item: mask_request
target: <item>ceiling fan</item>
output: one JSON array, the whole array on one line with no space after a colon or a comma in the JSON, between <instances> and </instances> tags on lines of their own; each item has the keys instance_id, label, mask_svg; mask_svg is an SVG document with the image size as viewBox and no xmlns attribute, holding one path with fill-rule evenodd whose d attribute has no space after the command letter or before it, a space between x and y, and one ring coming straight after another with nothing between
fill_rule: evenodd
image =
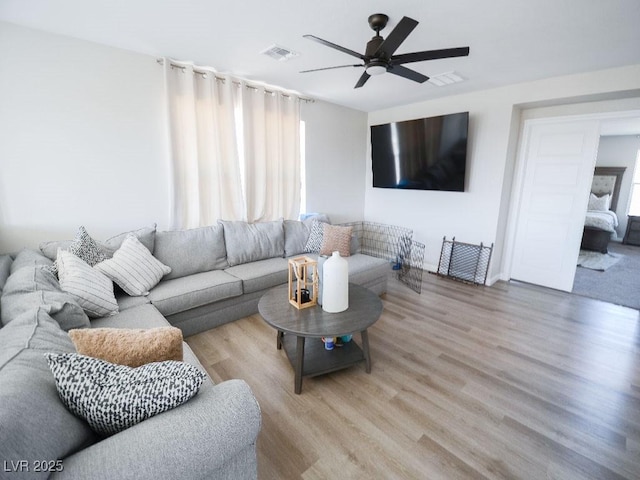
<instances>
[{"instance_id":1,"label":"ceiling fan","mask_svg":"<svg viewBox=\"0 0 640 480\"><path fill-rule=\"evenodd\" d=\"M431 60L464 56L469 55L469 47L462 47L418 52L396 55L394 53L418 24L420 22L408 17L403 17L397 25L385 39L380 35L380 31L384 29L389 19L387 15L378 13L369 16L368 23L377 34L367 43L364 55L349 49L312 35L304 35L304 37L362 60L364 64L345 65L301 71L303 73L350 67L364 67L365 71L358 80L354 88L361 88L372 75L379 75L386 72L421 83L427 81L429 77L403 66L402 64Z\"/></svg>"}]
</instances>

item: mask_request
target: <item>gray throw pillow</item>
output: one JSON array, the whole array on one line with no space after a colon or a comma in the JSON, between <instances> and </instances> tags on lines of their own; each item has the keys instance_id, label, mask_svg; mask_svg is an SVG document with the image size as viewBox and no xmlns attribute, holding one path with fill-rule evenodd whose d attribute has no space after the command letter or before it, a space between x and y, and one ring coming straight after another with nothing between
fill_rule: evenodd
<instances>
[{"instance_id":1,"label":"gray throw pillow","mask_svg":"<svg viewBox=\"0 0 640 480\"><path fill-rule=\"evenodd\" d=\"M130 427L148 418L181 405L196 395L206 376L200 369L190 364L171 360L146 364L135 368L115 364L96 358L80 355L76 353L58 354L45 354L51 370L55 378L57 390L64 404L76 415L86 419L93 430L103 435L111 435Z\"/></svg>"},{"instance_id":2,"label":"gray throw pillow","mask_svg":"<svg viewBox=\"0 0 640 480\"><path fill-rule=\"evenodd\" d=\"M76 351L69 337L45 311L41 308L28 311L0 330L0 427L0 458L13 461L23 460L33 467L35 461L63 459L95 442L98 438L86 422L69 412L60 400L55 385L55 381L44 356L45 352L68 353ZM28 478L48 478L49 472L37 473L32 471Z\"/></svg>"},{"instance_id":3,"label":"gray throw pillow","mask_svg":"<svg viewBox=\"0 0 640 480\"><path fill-rule=\"evenodd\" d=\"M283 219L269 222L260 222L251 224L241 221L229 221L219 220L219 224L224 226L224 235L228 264L232 266L265 259L284 256L284 236Z\"/></svg>"},{"instance_id":4,"label":"gray throw pillow","mask_svg":"<svg viewBox=\"0 0 640 480\"><path fill-rule=\"evenodd\" d=\"M178 278L197 273L219 269L223 269L229 266L227 261L223 225L216 225L184 230L156 232L154 256L161 262L171 268L171 272L163 278L167 279Z\"/></svg>"}]
</instances>

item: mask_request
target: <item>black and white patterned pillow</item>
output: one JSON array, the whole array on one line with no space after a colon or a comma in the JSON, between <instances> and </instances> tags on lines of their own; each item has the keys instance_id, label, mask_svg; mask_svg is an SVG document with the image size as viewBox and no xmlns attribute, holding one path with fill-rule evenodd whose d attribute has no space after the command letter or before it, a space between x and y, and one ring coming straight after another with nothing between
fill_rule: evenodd
<instances>
[{"instance_id":1,"label":"black and white patterned pillow","mask_svg":"<svg viewBox=\"0 0 640 480\"><path fill-rule=\"evenodd\" d=\"M73 240L67 250L87 263L91 267L102 261L108 259L104 252L93 238L89 235L84 226L80 226ZM57 260L50 268L51 272L57 275L59 266Z\"/></svg>"},{"instance_id":2,"label":"black and white patterned pillow","mask_svg":"<svg viewBox=\"0 0 640 480\"><path fill-rule=\"evenodd\" d=\"M72 353L45 353L48 363L54 376L58 393L62 401L71 412L87 421L91 428L102 435L111 435L130 427L150 417L181 405L196 395L206 376L199 368L183 362L169 361L151 363L135 368L110 363L100 359Z\"/></svg>"},{"instance_id":3,"label":"black and white patterned pillow","mask_svg":"<svg viewBox=\"0 0 640 480\"><path fill-rule=\"evenodd\" d=\"M311 225L310 232L307 242L305 246L304 252L309 253L319 253L323 242L323 228L324 223L314 220Z\"/></svg>"}]
</instances>

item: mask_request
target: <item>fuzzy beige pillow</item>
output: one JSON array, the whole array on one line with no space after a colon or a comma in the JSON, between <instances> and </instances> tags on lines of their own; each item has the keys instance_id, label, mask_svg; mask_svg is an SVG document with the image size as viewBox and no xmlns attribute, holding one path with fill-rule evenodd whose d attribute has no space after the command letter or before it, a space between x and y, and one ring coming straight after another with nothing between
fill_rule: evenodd
<instances>
[{"instance_id":1,"label":"fuzzy beige pillow","mask_svg":"<svg viewBox=\"0 0 640 480\"><path fill-rule=\"evenodd\" d=\"M337 226L324 223L323 226L323 235L322 244L320 250L320 255L330 255L335 251L339 251L341 257L345 257L350 256L350 252L351 238L353 227Z\"/></svg>"},{"instance_id":2,"label":"fuzzy beige pillow","mask_svg":"<svg viewBox=\"0 0 640 480\"><path fill-rule=\"evenodd\" d=\"M183 361L183 338L181 329L169 326L149 329L97 328L73 329L68 332L79 354L98 358L112 363L129 366L134 368L148 363L170 360Z\"/></svg>"}]
</instances>

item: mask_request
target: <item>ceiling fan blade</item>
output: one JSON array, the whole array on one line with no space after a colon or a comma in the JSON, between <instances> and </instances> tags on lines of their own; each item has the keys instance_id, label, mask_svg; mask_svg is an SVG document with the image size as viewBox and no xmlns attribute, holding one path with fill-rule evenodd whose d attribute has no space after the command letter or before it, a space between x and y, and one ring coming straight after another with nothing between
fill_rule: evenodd
<instances>
[{"instance_id":1,"label":"ceiling fan blade","mask_svg":"<svg viewBox=\"0 0 640 480\"><path fill-rule=\"evenodd\" d=\"M354 88L359 88L363 86L368 80L370 77L370 76L365 70L361 76L356 84Z\"/></svg>"},{"instance_id":2,"label":"ceiling fan blade","mask_svg":"<svg viewBox=\"0 0 640 480\"><path fill-rule=\"evenodd\" d=\"M327 70L344 68L351 67L363 67L365 66L360 64L357 64L353 65L345 65L329 67L320 68L301 71L298 73L306 73L320 71Z\"/></svg>"},{"instance_id":3,"label":"ceiling fan blade","mask_svg":"<svg viewBox=\"0 0 640 480\"><path fill-rule=\"evenodd\" d=\"M390 58L397 49L404 41L413 30L417 26L419 22L411 18L404 16L379 47L374 55L376 58L384 53L387 58Z\"/></svg>"},{"instance_id":4,"label":"ceiling fan blade","mask_svg":"<svg viewBox=\"0 0 640 480\"><path fill-rule=\"evenodd\" d=\"M460 47L458 48L454 48L435 50L396 55L391 57L391 64L396 65L417 62L431 60L464 56L468 56L470 51L469 47Z\"/></svg>"},{"instance_id":5,"label":"ceiling fan blade","mask_svg":"<svg viewBox=\"0 0 640 480\"><path fill-rule=\"evenodd\" d=\"M337 50L363 60L364 60L364 55L361 54L354 51L338 45L328 41L320 38L313 35L303 35L303 37L314 41L321 44Z\"/></svg>"},{"instance_id":6,"label":"ceiling fan blade","mask_svg":"<svg viewBox=\"0 0 640 480\"><path fill-rule=\"evenodd\" d=\"M388 68L387 72L395 75L415 81L419 83L424 83L430 78L416 71L415 71L399 65L393 65Z\"/></svg>"}]
</instances>

